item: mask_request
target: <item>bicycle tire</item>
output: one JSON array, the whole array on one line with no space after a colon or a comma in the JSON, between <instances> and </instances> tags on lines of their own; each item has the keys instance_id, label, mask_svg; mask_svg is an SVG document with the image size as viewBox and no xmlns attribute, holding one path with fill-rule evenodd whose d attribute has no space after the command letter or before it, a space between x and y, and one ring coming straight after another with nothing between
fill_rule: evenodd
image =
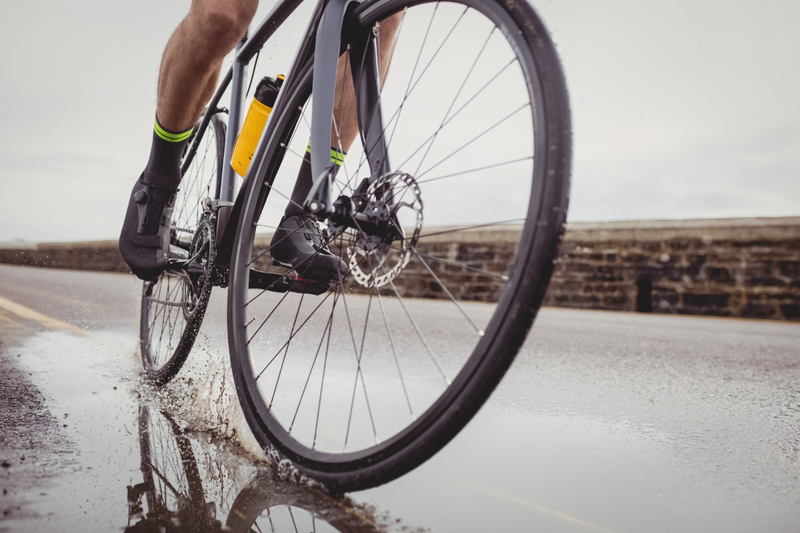
<instances>
[{"instance_id":1,"label":"bicycle tire","mask_svg":"<svg viewBox=\"0 0 800 533\"><path fill-rule=\"evenodd\" d=\"M402 264L396 275L411 280L400 289L412 292L419 279L438 290L439 301L404 298L392 279L382 288L372 286L392 251L378 257L380 265L351 278L324 295L312 296L314 310L303 310L305 295L250 289L252 271L268 266L268 249L256 233L277 218L271 198L285 205L288 196L280 191L286 164L305 143L295 132L307 111L313 65L299 69L300 88L282 97L286 105L272 112L256 178L248 183L232 257L228 312L229 342L234 379L242 408L255 437L274 460L289 460L302 473L316 479L335 492L366 489L397 478L430 458L454 437L476 413L500 381L526 337L544 297L562 237L568 201L571 159L571 128L566 84L556 50L543 24L527 1L515 0L465 0L431 3L402 0L367 0L354 11L361 24L372 27L394 14L403 12L381 106L394 94L389 88L395 70L411 71L404 94L400 83L395 114L384 112L385 133L398 116L389 137L389 155L405 150L402 138L391 144L413 92L468 13L467 34L455 49L457 63L472 38L477 28L486 28L488 37L465 77L435 134L426 138L418 133L430 114L437 113L434 130L444 108L435 100L452 74L435 74L430 105L424 100L409 132L411 140L430 142L415 171L407 158L381 184L412 194L410 219L432 218L436 227L441 216L461 224L402 238L402 245L426 237L432 250L449 250L447 257L413 251L413 263ZM525 131L514 126L514 144L534 153L506 165L521 163L525 169L512 172L515 185L523 184L529 195L507 187L511 174L487 176L495 187L473 191L469 184L500 164L424 180L420 171L443 127L477 98L483 107L470 114L463 127L492 125L510 101L500 98L486 100L484 89L492 83L505 93L513 80L524 101ZM489 251L472 250L474 259L460 257L457 232L505 225L510 216L479 224L479 216L497 217L498 205L503 214L520 211L523 216L520 230L512 251L491 264L510 264L502 275L481 263ZM498 85L493 77L450 116L476 65L496 32L503 38L496 53L512 53L510 79ZM481 138L487 147L444 157L444 169L470 158L505 154L503 142L487 136L465 137L461 127L451 129L459 142L441 140L448 151L468 139ZM331 242L334 252L350 255L350 274L372 253L360 232L349 231ZM484 292L465 292L459 281L449 287L434 273L450 268L487 283ZM418 19L423 31L410 33L412 43L423 39L414 63L415 44L408 59L398 59L403 25ZM438 49L421 60L431 28L441 28L445 36ZM379 303L384 324L368 328L373 298ZM384 342L364 355L367 335L378 335L385 324ZM329 317L314 318L316 311L333 295ZM458 318L465 334L453 334L436 324L454 324ZM399 377L390 384L383 373L395 363ZM358 172L347 181L341 188L350 193L358 182ZM313 376L319 399L305 400ZM468 304L467 300L487 297L496 304ZM437 189L456 174L465 180ZM442 17L457 19L454 26L438 24ZM355 368L349 377L338 370L347 364ZM490 57L486 71L504 64ZM393 303L395 315L387 315L383 302ZM432 57L416 79L417 66ZM367 385L368 363L376 369ZM504 203L494 203L492 194L501 194ZM291 283L292 272L278 273ZM320 422L324 395L326 417ZM358 321L350 319L366 308ZM299 427L301 409L306 423ZM393 338L389 323L398 330Z\"/></svg>"},{"instance_id":2,"label":"bicycle tire","mask_svg":"<svg viewBox=\"0 0 800 533\"><path fill-rule=\"evenodd\" d=\"M140 349L145 376L151 382L158 386L166 384L178 373L190 353L203 319L212 287L211 277L207 273L190 276L185 272L166 271L154 282L145 281L143 285L140 319ZM203 245L208 247L201 259L207 264L213 264L215 251L215 218L203 204L208 199L218 198L223 166L226 127L219 115L214 114L204 132L195 132L186 145L191 146L195 135L202 134L202 139L182 180L173 211L171 237L172 244L183 251L187 258L193 256ZM188 149L184 157L191 155Z\"/></svg>"},{"instance_id":3,"label":"bicycle tire","mask_svg":"<svg viewBox=\"0 0 800 533\"><path fill-rule=\"evenodd\" d=\"M257 473L238 494L232 504L225 524L228 531L232 533L248 533L256 531L267 531L267 527L258 527L259 518L263 524L269 522L271 531L291 530L288 528L275 527L267 514L272 509L298 509L307 524L309 516L328 531L334 530L343 533L373 533L381 530L372 521L370 517L365 516L357 509L351 509L346 502L332 501L329 496L300 485L276 481L274 473ZM311 527L302 528L303 523L298 523L294 526L300 531L317 531L313 521Z\"/></svg>"}]
</instances>

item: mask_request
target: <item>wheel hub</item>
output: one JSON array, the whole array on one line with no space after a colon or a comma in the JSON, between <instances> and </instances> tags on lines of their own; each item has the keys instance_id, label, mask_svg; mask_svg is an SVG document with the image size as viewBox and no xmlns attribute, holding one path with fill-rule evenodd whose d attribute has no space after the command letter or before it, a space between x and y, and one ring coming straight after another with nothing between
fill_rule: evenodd
<instances>
[{"instance_id":1,"label":"wheel hub","mask_svg":"<svg viewBox=\"0 0 800 533\"><path fill-rule=\"evenodd\" d=\"M373 233L359 228L348 245L349 268L354 278L359 284L368 288L379 288L392 282L408 264L417 241L423 224L423 205L420 189L413 177L407 173L398 172L381 177L369 186L366 195L366 206L362 212L374 220L374 227L381 228ZM404 229L404 225L408 228L413 227L408 236Z\"/></svg>"}]
</instances>

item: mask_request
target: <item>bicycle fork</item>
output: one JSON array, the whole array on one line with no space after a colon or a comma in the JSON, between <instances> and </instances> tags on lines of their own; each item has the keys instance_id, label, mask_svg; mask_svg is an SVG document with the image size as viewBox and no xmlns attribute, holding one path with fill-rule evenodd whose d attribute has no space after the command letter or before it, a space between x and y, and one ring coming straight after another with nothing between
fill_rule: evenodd
<instances>
[{"instance_id":1,"label":"bicycle fork","mask_svg":"<svg viewBox=\"0 0 800 533\"><path fill-rule=\"evenodd\" d=\"M311 135L311 165L314 182L303 207L321 219L326 219L345 227L355 227L366 230L378 230L373 221L361 212L366 203L363 197L373 182L390 171L380 100L380 73L378 56L372 28L363 28L358 23L355 9L359 4L358 0L330 0L317 28L315 49ZM338 43L342 40L348 44L350 63L356 97L359 130L371 174L360 183L351 199L343 195L335 202L330 198L336 167L329 159L338 60L341 53Z\"/></svg>"}]
</instances>

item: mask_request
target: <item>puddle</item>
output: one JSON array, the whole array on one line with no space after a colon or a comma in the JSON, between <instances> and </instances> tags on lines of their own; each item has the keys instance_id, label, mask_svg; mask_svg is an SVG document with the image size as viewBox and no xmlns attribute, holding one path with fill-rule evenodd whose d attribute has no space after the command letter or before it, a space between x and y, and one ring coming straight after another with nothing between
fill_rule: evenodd
<instances>
[{"instance_id":1,"label":"puddle","mask_svg":"<svg viewBox=\"0 0 800 533\"><path fill-rule=\"evenodd\" d=\"M63 458L65 465L57 478L48 480L47 486L19 494L25 510L0 523L0 531L158 531L181 532L234 531L300 531L420 531L374 507L345 497L332 497L317 489L281 479L264 460L257 460L235 440L224 437L236 431L233 422L218 432L203 431L219 418L229 418L239 408L235 398L225 398L224 369L206 369L210 383L197 384L190 389L220 390L216 395L196 395L192 398L169 390L155 393L138 379L138 363L127 342L99 342L93 338L81 338L63 332L45 332L27 339L19 349L19 365L40 389L50 412L60 420L65 439L71 444ZM208 365L213 358L194 357L194 365Z\"/></svg>"}]
</instances>

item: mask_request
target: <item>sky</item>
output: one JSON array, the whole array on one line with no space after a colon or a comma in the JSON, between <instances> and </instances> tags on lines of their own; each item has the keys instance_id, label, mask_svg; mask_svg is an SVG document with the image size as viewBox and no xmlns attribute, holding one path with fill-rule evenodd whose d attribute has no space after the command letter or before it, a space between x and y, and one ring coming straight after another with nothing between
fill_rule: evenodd
<instances>
[{"instance_id":1,"label":"sky","mask_svg":"<svg viewBox=\"0 0 800 533\"><path fill-rule=\"evenodd\" d=\"M702 218L800 215L800 31L800 1L681 0L656 2L597 0L535 0L533 4L550 30L565 69L573 114L574 144L573 179L568 221ZM5 2L0 9L0 96L5 105L0 133L0 185L4 202L0 212L0 241L63 241L117 238L131 186L147 160L153 121L158 64L166 41L189 7L188 0L119 2L106 0L42 0L38 2ZM260 65L275 71L286 71L305 19L313 6L307 1L262 55ZM257 21L271 8L272 2L262 0Z\"/></svg>"}]
</instances>

